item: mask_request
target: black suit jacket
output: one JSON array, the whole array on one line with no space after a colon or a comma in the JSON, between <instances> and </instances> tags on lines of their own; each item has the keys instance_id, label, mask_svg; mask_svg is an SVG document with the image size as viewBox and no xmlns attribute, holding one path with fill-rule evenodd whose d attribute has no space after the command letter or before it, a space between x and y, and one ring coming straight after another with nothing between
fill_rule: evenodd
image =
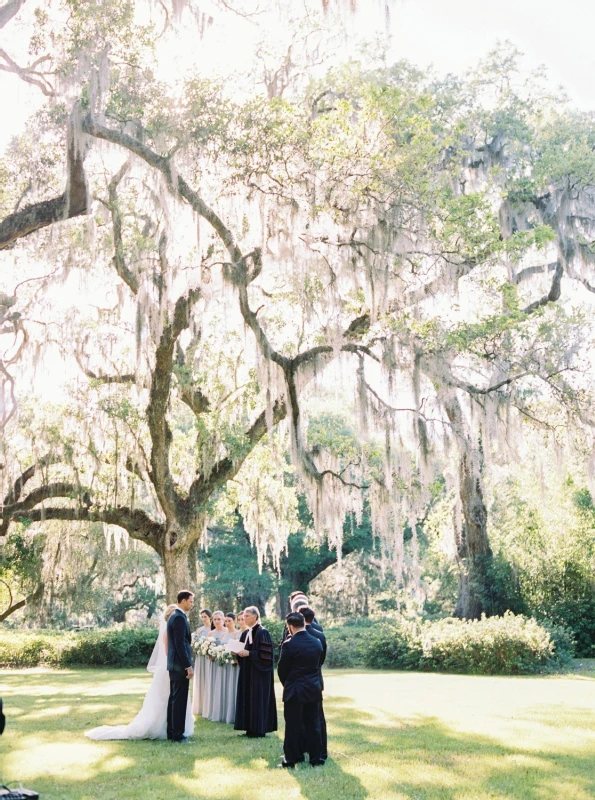
<instances>
[{"instance_id":1,"label":"black suit jacket","mask_svg":"<svg viewBox=\"0 0 595 800\"><path fill-rule=\"evenodd\" d=\"M167 623L168 652L167 663L167 668L170 673L172 678L177 677L185 677L187 668L191 667L193 663L193 654L190 646L191 640L191 632L189 623L186 615L181 609L177 609L171 616Z\"/></svg>"},{"instance_id":2,"label":"black suit jacket","mask_svg":"<svg viewBox=\"0 0 595 800\"><path fill-rule=\"evenodd\" d=\"M292 637L291 636L287 624L285 624L280 645L281 646L288 640ZM310 624L310 628L317 630L321 633L323 633L323 628L320 624L314 616L313 622Z\"/></svg>"},{"instance_id":3,"label":"black suit jacket","mask_svg":"<svg viewBox=\"0 0 595 800\"><path fill-rule=\"evenodd\" d=\"M322 654L319 666L321 668L325 662L327 651L327 645L326 638L322 632L315 628L312 624L306 626L307 633L317 639L321 643L322 647Z\"/></svg>"},{"instance_id":4,"label":"black suit jacket","mask_svg":"<svg viewBox=\"0 0 595 800\"><path fill-rule=\"evenodd\" d=\"M322 691L320 665L322 654L322 643L310 635L305 631L299 632L283 645L277 669L279 678L284 688L283 695L283 702L296 701L302 703L320 702L322 698Z\"/></svg>"}]
</instances>

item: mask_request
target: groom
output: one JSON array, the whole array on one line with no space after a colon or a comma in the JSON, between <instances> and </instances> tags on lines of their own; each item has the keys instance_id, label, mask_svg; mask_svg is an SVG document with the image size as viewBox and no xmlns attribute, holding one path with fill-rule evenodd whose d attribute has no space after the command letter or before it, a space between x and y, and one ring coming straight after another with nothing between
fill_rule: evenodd
<instances>
[{"instance_id":1,"label":"groom","mask_svg":"<svg viewBox=\"0 0 595 800\"><path fill-rule=\"evenodd\" d=\"M177 608L170 617L167 623L167 634L168 648L167 667L170 678L170 691L167 715L167 739L185 744L188 741L184 734L189 688L189 682L193 675L190 627L187 616L194 604L194 594L187 590L181 590L177 596Z\"/></svg>"}]
</instances>

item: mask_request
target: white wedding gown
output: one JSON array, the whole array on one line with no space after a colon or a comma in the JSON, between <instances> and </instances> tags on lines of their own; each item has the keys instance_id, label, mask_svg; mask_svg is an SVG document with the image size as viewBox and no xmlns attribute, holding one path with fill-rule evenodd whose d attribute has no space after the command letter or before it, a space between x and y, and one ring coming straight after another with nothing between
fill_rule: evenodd
<instances>
[{"instance_id":1,"label":"white wedding gown","mask_svg":"<svg viewBox=\"0 0 595 800\"><path fill-rule=\"evenodd\" d=\"M165 620L162 620L157 641L147 667L148 671L153 672L153 679L143 702L142 708L133 720L128 725L110 726L105 725L86 732L87 737L94 740L149 739L167 739L167 711L170 689L169 674L167 670L167 637ZM194 720L189 696L186 712L185 735L190 736L194 731Z\"/></svg>"}]
</instances>

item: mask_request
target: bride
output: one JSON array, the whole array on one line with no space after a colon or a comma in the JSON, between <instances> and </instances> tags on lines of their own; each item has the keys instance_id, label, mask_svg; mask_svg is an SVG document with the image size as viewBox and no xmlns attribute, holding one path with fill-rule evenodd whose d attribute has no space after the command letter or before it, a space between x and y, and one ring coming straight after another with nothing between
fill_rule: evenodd
<instances>
[{"instance_id":1,"label":"bride","mask_svg":"<svg viewBox=\"0 0 595 800\"><path fill-rule=\"evenodd\" d=\"M172 604L167 607L161 620L158 638L147 666L147 670L153 673L153 679L143 702L142 708L136 716L128 725L110 726L101 726L84 733L89 738L95 740L132 739L167 739L167 711L170 688L169 674L167 670L167 621L178 605ZM185 736L192 736L194 729L194 722L189 697L186 713Z\"/></svg>"}]
</instances>

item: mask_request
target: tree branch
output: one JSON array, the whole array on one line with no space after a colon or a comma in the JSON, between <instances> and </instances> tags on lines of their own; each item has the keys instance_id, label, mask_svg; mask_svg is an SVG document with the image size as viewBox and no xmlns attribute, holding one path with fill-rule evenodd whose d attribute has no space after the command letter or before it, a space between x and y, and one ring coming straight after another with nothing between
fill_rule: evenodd
<instances>
[{"instance_id":1,"label":"tree branch","mask_svg":"<svg viewBox=\"0 0 595 800\"><path fill-rule=\"evenodd\" d=\"M0 65L0 70L15 74L24 81L33 85L39 88L46 97L55 97L56 93L44 74L36 71L35 67L44 60L48 60L49 56L45 56L27 67L22 67L15 62L3 49L0 49L0 58L3 58L6 63Z\"/></svg>"},{"instance_id":2,"label":"tree branch","mask_svg":"<svg viewBox=\"0 0 595 800\"><path fill-rule=\"evenodd\" d=\"M245 323L252 331L263 354L266 358L278 364L282 369L286 369L290 360L278 352L273 348L264 330L257 317L257 312L252 311L249 301L247 286L260 274L262 267L262 256L260 248L256 249L232 264L224 264L224 277L237 288L241 313ZM248 265L249 261L253 262L251 271Z\"/></svg>"},{"instance_id":3,"label":"tree branch","mask_svg":"<svg viewBox=\"0 0 595 800\"><path fill-rule=\"evenodd\" d=\"M84 366L80 353L75 351L74 356L83 374L90 379L96 381L97 383L110 385L113 384L128 384L135 383L137 377L132 373L126 373L122 375L110 375L101 371L95 372Z\"/></svg>"},{"instance_id":4,"label":"tree branch","mask_svg":"<svg viewBox=\"0 0 595 800\"><path fill-rule=\"evenodd\" d=\"M25 2L25 0L9 0L4 5L0 7L0 29L2 29L18 12Z\"/></svg>"},{"instance_id":5,"label":"tree branch","mask_svg":"<svg viewBox=\"0 0 595 800\"><path fill-rule=\"evenodd\" d=\"M554 275L552 281L551 287L549 292L541 298L525 307L522 313L531 314L540 307L547 305L548 303L558 301L561 295L561 282L564 272L561 262L557 262Z\"/></svg>"},{"instance_id":6,"label":"tree branch","mask_svg":"<svg viewBox=\"0 0 595 800\"><path fill-rule=\"evenodd\" d=\"M19 499L26 483L33 478L39 468L46 467L56 463L61 459L51 454L46 454L28 468L18 477L9 493L5 497L3 503L4 506L16 503Z\"/></svg>"},{"instance_id":7,"label":"tree branch","mask_svg":"<svg viewBox=\"0 0 595 800\"><path fill-rule=\"evenodd\" d=\"M259 441L264 437L268 430L267 421L267 411L263 411L245 433L246 443L240 455L233 458L228 456L220 460L211 471L208 477L201 476L194 481L190 488L188 496L188 509L191 514L196 513L196 509L202 507L214 490L224 485L227 481L232 479L239 471L244 462ZM272 410L272 424L275 425L282 421L287 415L287 407L285 401L277 399Z\"/></svg>"},{"instance_id":8,"label":"tree branch","mask_svg":"<svg viewBox=\"0 0 595 800\"><path fill-rule=\"evenodd\" d=\"M170 396L175 344L180 334L190 323L192 308L201 296L200 287L189 291L187 295L179 298L176 303L172 322L164 328L155 355L155 366L153 370L147 414L147 419L152 445L150 458L151 466L150 477L167 520L172 523L183 508L183 501L175 488L169 465L169 453L172 437L167 418L167 410Z\"/></svg>"},{"instance_id":9,"label":"tree branch","mask_svg":"<svg viewBox=\"0 0 595 800\"><path fill-rule=\"evenodd\" d=\"M230 229L225 225L221 219L202 199L198 193L191 189L183 177L175 172L170 159L159 155L135 138L122 132L111 129L97 122L90 114L83 121L83 130L93 136L120 146L137 155L150 166L158 170L165 176L168 188L173 195L182 198L187 201L194 210L212 226L225 246L233 263L241 262L242 254Z\"/></svg>"},{"instance_id":10,"label":"tree branch","mask_svg":"<svg viewBox=\"0 0 595 800\"><path fill-rule=\"evenodd\" d=\"M184 382L178 381L177 387L180 398L193 412L197 416L210 410L210 403L207 397L198 389Z\"/></svg>"},{"instance_id":11,"label":"tree branch","mask_svg":"<svg viewBox=\"0 0 595 800\"><path fill-rule=\"evenodd\" d=\"M362 490L370 488L370 484L364 484L360 485L353 482L347 481L342 477L342 474L329 469L327 469L318 472L318 476L322 479L326 475L330 475L335 478L339 480L342 484L348 487L356 488Z\"/></svg>"},{"instance_id":12,"label":"tree branch","mask_svg":"<svg viewBox=\"0 0 595 800\"><path fill-rule=\"evenodd\" d=\"M163 536L165 529L164 525L153 520L143 511L139 509L132 510L127 507L119 507L111 509L91 509L84 507L52 507L25 511L17 511L10 518L15 521L32 522L41 522L53 520L93 522L101 522L120 527L126 530L131 537L144 542L161 554L163 549Z\"/></svg>"},{"instance_id":13,"label":"tree branch","mask_svg":"<svg viewBox=\"0 0 595 800\"><path fill-rule=\"evenodd\" d=\"M4 505L0 513L5 520L11 517L17 512L30 510L40 503L46 500L58 497L72 497L73 499L81 493L81 488L75 484L67 482L53 482L55 483L45 484L31 491L23 500L10 505ZM0 534L5 532L0 529Z\"/></svg>"},{"instance_id":14,"label":"tree branch","mask_svg":"<svg viewBox=\"0 0 595 800\"><path fill-rule=\"evenodd\" d=\"M138 294L139 284L138 279L127 266L124 254L124 247L122 237L122 217L119 206L119 199L117 193L117 188L130 166L130 159L128 159L111 179L108 185L108 196L109 200L108 207L111 213L114 238L114 251L113 264L118 274L121 278L128 286L134 295Z\"/></svg>"},{"instance_id":15,"label":"tree branch","mask_svg":"<svg viewBox=\"0 0 595 800\"><path fill-rule=\"evenodd\" d=\"M86 213L88 209L87 196L87 183L84 168L85 153L78 147L74 134L74 111L69 122L67 153L67 186L65 192L58 197L29 205L18 211L5 217L0 223L0 250L10 247L19 239L54 223L66 220Z\"/></svg>"}]
</instances>

